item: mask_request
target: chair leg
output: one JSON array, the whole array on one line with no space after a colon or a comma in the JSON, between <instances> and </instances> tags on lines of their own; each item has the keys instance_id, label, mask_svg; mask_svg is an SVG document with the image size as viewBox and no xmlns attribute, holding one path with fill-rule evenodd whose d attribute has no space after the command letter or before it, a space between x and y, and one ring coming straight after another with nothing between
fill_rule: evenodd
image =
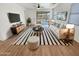
<instances>
[{"instance_id":1,"label":"chair leg","mask_svg":"<svg viewBox=\"0 0 79 59\"><path fill-rule=\"evenodd\" d=\"M70 40L70 42L73 46L73 40Z\"/></svg>"}]
</instances>

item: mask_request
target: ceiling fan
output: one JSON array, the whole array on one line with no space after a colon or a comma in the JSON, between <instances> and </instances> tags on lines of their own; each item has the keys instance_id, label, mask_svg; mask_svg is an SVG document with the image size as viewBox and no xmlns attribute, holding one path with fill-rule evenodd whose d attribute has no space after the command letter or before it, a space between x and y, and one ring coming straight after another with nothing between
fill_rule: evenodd
<instances>
[{"instance_id":1,"label":"ceiling fan","mask_svg":"<svg viewBox=\"0 0 79 59\"><path fill-rule=\"evenodd\" d=\"M40 4L39 3L37 8L40 8Z\"/></svg>"},{"instance_id":2,"label":"ceiling fan","mask_svg":"<svg viewBox=\"0 0 79 59\"><path fill-rule=\"evenodd\" d=\"M57 6L57 3L38 3L37 6L37 8L51 8L51 9Z\"/></svg>"}]
</instances>

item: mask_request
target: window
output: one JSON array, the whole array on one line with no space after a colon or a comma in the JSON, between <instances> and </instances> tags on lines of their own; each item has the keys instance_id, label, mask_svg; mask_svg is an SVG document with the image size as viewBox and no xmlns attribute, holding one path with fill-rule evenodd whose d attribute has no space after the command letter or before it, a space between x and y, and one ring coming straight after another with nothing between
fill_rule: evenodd
<instances>
[{"instance_id":1,"label":"window","mask_svg":"<svg viewBox=\"0 0 79 59\"><path fill-rule=\"evenodd\" d=\"M67 12L66 11L64 12L54 12L53 18L54 17L53 19L58 20L60 20L65 21L67 17Z\"/></svg>"}]
</instances>

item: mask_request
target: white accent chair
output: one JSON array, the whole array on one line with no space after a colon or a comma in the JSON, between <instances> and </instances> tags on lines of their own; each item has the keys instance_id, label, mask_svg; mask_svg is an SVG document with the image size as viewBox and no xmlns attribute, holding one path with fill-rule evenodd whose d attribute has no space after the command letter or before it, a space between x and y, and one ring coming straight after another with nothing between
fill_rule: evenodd
<instances>
[{"instance_id":1,"label":"white accent chair","mask_svg":"<svg viewBox=\"0 0 79 59\"><path fill-rule=\"evenodd\" d=\"M58 38L59 39L60 39L64 38L63 34L65 30L66 32L66 29L62 28L57 28L56 26L52 25L51 24L50 28L55 34Z\"/></svg>"}]
</instances>

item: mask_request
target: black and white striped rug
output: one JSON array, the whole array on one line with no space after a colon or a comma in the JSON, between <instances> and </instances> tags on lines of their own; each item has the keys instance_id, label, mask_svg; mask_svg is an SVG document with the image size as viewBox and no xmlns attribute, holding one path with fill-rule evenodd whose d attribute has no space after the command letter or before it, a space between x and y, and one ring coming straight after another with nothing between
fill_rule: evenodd
<instances>
[{"instance_id":1,"label":"black and white striped rug","mask_svg":"<svg viewBox=\"0 0 79 59\"><path fill-rule=\"evenodd\" d=\"M26 45L27 43L28 38L32 36L38 36L39 38L39 45L66 45L60 40L59 40L55 34L56 33L52 33L54 32L49 28L44 28L44 32L43 30L42 33L37 33L37 34L31 29L33 28L30 28L28 29L18 38L16 40L13 44L14 45Z\"/></svg>"}]
</instances>

